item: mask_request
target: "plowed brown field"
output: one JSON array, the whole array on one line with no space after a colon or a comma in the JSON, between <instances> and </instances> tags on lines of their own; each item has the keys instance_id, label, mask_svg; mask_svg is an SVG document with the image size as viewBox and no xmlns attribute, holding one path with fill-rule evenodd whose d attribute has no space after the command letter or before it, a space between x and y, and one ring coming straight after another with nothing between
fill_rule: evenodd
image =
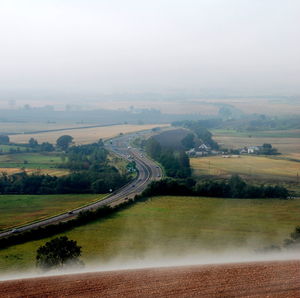
<instances>
[{"instance_id":1,"label":"plowed brown field","mask_svg":"<svg viewBox=\"0 0 300 298\"><path fill-rule=\"evenodd\" d=\"M285 261L283 262L266 262L197 266L142 269L65 275L5 281L0 282L0 297L63 297L67 296L80 297L202 297L300 297L300 261Z\"/></svg>"}]
</instances>

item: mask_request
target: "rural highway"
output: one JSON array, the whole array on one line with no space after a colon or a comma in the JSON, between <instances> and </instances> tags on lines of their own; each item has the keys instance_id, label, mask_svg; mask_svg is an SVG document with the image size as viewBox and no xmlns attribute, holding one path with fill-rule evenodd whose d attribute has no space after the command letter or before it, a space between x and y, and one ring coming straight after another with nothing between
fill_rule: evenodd
<instances>
[{"instance_id":1,"label":"rural highway","mask_svg":"<svg viewBox=\"0 0 300 298\"><path fill-rule=\"evenodd\" d=\"M104 199L92 203L69 211L56 216L25 225L12 229L4 231L0 233L0 238L16 233L27 231L32 229L66 220L73 217L80 212L95 209L102 206L111 205L116 205L129 199L135 197L135 195L140 194L146 187L152 181L161 179L162 173L162 169L154 162L145 156L142 152L135 148L129 147L129 142L132 137L132 134L113 139L106 144L106 148L119 156L128 160L134 160L136 163L136 167L138 171L137 177L132 181L119 189L114 191Z\"/></svg>"}]
</instances>

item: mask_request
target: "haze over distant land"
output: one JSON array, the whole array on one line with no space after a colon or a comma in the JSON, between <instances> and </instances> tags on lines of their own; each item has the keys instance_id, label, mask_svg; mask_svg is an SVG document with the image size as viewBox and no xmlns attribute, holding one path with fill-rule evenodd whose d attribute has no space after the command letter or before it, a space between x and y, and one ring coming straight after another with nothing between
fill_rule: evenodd
<instances>
[{"instance_id":1,"label":"haze over distant land","mask_svg":"<svg viewBox=\"0 0 300 298\"><path fill-rule=\"evenodd\" d=\"M300 29L300 2L296 0L254 0L250 1L230 0L163 0L143 1L133 0L123 1L119 0L103 1L35 0L21 1L1 0L0 5L0 34L1 38L0 57L0 106L13 107L17 104L30 103L34 105L52 104L61 106L68 103L83 103L87 108L108 97L112 104L117 99L143 101L163 98L171 100L179 95L182 99L199 97L204 98L234 96L294 96L300 93L300 42L298 38Z\"/></svg>"}]
</instances>

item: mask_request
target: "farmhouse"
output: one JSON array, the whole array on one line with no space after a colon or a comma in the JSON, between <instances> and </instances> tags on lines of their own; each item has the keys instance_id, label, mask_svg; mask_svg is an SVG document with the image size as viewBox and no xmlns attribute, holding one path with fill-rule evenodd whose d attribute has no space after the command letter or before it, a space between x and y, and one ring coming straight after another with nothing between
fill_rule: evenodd
<instances>
[{"instance_id":1,"label":"farmhouse","mask_svg":"<svg viewBox=\"0 0 300 298\"><path fill-rule=\"evenodd\" d=\"M208 147L207 145L203 143L204 144L202 144L199 146L197 151L200 152L210 152L211 149L209 145Z\"/></svg>"},{"instance_id":2,"label":"farmhouse","mask_svg":"<svg viewBox=\"0 0 300 298\"><path fill-rule=\"evenodd\" d=\"M249 154L253 154L257 153L261 150L261 146L252 146L247 148L247 153Z\"/></svg>"},{"instance_id":3,"label":"farmhouse","mask_svg":"<svg viewBox=\"0 0 300 298\"><path fill-rule=\"evenodd\" d=\"M195 148L193 148L188 151L186 151L187 155L191 157L200 157L210 155L214 153L215 155L215 151L211 151L211 147L203 143L201 145Z\"/></svg>"}]
</instances>

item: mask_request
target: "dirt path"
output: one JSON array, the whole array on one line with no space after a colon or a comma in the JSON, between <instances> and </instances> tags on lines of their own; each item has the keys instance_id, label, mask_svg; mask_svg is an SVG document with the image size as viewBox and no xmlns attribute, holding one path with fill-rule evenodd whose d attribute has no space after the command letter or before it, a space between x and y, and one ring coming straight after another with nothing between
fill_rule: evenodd
<instances>
[{"instance_id":1,"label":"dirt path","mask_svg":"<svg viewBox=\"0 0 300 298\"><path fill-rule=\"evenodd\" d=\"M0 297L63 297L67 296L78 297L173 297L287 297L300 297L300 261L285 261L283 262L269 262L200 266L178 267L151 269L128 270L69 275L6 281L0 282Z\"/></svg>"}]
</instances>

